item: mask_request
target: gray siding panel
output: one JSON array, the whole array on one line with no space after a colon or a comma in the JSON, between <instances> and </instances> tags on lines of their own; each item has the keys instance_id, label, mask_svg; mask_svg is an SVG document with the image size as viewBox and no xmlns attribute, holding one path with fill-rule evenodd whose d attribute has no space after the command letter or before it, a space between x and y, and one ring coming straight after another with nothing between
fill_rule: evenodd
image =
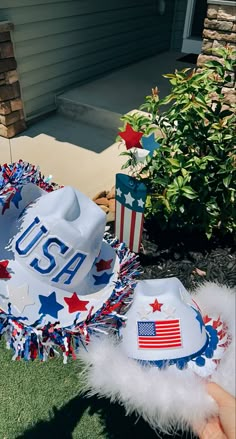
<instances>
[{"instance_id":1,"label":"gray siding panel","mask_svg":"<svg viewBox=\"0 0 236 439\"><path fill-rule=\"evenodd\" d=\"M167 0L167 8L164 16L157 15L156 0L101 0L97 2L89 0L0 0L0 19L12 21L15 26L13 35L26 116L28 118L55 107L55 95L72 84L82 82L121 66L169 49L170 45L173 19L174 5L174 0Z\"/></svg>"},{"instance_id":2,"label":"gray siding panel","mask_svg":"<svg viewBox=\"0 0 236 439\"><path fill-rule=\"evenodd\" d=\"M185 22L185 18L187 6L187 0L176 0L175 5L175 11L174 16L173 27L172 42L171 47L173 50L180 51L182 47L183 37L184 26Z\"/></svg>"}]
</instances>

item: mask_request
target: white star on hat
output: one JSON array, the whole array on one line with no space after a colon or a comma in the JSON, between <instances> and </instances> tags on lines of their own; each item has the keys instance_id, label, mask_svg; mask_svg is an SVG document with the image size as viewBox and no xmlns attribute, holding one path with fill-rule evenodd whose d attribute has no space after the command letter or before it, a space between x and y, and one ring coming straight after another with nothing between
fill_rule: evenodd
<instances>
[{"instance_id":1,"label":"white star on hat","mask_svg":"<svg viewBox=\"0 0 236 439\"><path fill-rule=\"evenodd\" d=\"M125 200L126 204L130 204L131 207L133 203L134 200L136 200L132 197L130 191L128 194L124 194L125 198Z\"/></svg>"},{"instance_id":2,"label":"white star on hat","mask_svg":"<svg viewBox=\"0 0 236 439\"><path fill-rule=\"evenodd\" d=\"M34 305L35 303L29 296L28 285L26 284L21 285L23 286L17 287L11 286L7 286L8 294L8 299L11 304L16 308L19 313L22 313L25 307L30 305Z\"/></svg>"}]
</instances>

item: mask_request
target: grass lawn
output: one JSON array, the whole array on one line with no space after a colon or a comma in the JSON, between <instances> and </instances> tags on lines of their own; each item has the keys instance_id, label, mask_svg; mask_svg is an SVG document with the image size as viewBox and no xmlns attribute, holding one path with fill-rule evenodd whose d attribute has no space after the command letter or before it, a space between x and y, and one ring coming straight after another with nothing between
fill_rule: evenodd
<instances>
[{"instance_id":1,"label":"grass lawn","mask_svg":"<svg viewBox=\"0 0 236 439\"><path fill-rule=\"evenodd\" d=\"M108 400L95 398L86 398L79 396L80 384L79 376L80 368L79 362L71 360L67 365L63 365L62 358L51 360L45 363L36 362L15 362L11 360L12 352L5 349L4 341L0 341L0 369L1 373L0 386L0 439L35 439L40 438L45 439L50 438L103 439L107 438L122 439L134 438L157 439L156 435L143 420L139 420L134 416L126 416L122 407L116 404L110 404Z\"/></svg>"}]
</instances>

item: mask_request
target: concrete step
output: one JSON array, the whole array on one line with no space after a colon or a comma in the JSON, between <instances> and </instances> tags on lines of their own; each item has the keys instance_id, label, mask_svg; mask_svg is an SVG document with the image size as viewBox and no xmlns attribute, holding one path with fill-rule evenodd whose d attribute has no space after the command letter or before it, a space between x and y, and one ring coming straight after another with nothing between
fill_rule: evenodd
<instances>
[{"instance_id":1,"label":"concrete step","mask_svg":"<svg viewBox=\"0 0 236 439\"><path fill-rule=\"evenodd\" d=\"M67 92L57 96L57 100L58 112L71 120L75 120L87 125L103 129L106 129L109 134L109 136L113 136L113 141L117 135L118 131L118 127L122 125L120 119L122 114L111 111L104 108L93 105L87 103L81 102L77 99L73 99L71 96L72 89L70 92Z\"/></svg>"}]
</instances>

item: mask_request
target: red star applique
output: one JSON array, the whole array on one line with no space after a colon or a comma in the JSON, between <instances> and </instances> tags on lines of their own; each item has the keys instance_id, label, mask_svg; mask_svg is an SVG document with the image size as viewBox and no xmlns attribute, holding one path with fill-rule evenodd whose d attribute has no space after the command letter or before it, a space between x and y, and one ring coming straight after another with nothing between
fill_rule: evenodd
<instances>
[{"instance_id":1,"label":"red star applique","mask_svg":"<svg viewBox=\"0 0 236 439\"><path fill-rule=\"evenodd\" d=\"M214 329L217 329L222 323L220 319L220 317L218 317L218 319L213 321L213 325L212 325Z\"/></svg>"},{"instance_id":2,"label":"red star applique","mask_svg":"<svg viewBox=\"0 0 236 439\"><path fill-rule=\"evenodd\" d=\"M10 279L11 277L10 273L6 270L7 266L8 266L9 262L8 260L2 260L4 261L0 261L0 279Z\"/></svg>"},{"instance_id":3,"label":"red star applique","mask_svg":"<svg viewBox=\"0 0 236 439\"><path fill-rule=\"evenodd\" d=\"M204 324L208 324L212 319L207 315L203 317Z\"/></svg>"},{"instance_id":4,"label":"red star applique","mask_svg":"<svg viewBox=\"0 0 236 439\"><path fill-rule=\"evenodd\" d=\"M142 148L142 147L139 141L143 135L143 133L134 131L131 125L127 124L126 127L125 131L119 133L119 136L124 140L126 145L126 149L128 150L134 147L138 148Z\"/></svg>"},{"instance_id":5,"label":"red star applique","mask_svg":"<svg viewBox=\"0 0 236 439\"><path fill-rule=\"evenodd\" d=\"M148 304L153 308L153 312L157 311L161 311L161 307L164 305L161 303L160 304L156 298L155 300L152 304Z\"/></svg>"},{"instance_id":6,"label":"red star applique","mask_svg":"<svg viewBox=\"0 0 236 439\"><path fill-rule=\"evenodd\" d=\"M87 310L86 305L90 302L88 301L84 301L80 300L75 292L74 292L72 296L70 298L64 297L64 299L68 306L68 312L71 313L78 311L85 311Z\"/></svg>"},{"instance_id":7,"label":"red star applique","mask_svg":"<svg viewBox=\"0 0 236 439\"><path fill-rule=\"evenodd\" d=\"M109 269L111 268L111 264L113 260L114 259L106 260L102 259L97 263L95 264L97 268L97 270L98 272Z\"/></svg>"}]
</instances>

